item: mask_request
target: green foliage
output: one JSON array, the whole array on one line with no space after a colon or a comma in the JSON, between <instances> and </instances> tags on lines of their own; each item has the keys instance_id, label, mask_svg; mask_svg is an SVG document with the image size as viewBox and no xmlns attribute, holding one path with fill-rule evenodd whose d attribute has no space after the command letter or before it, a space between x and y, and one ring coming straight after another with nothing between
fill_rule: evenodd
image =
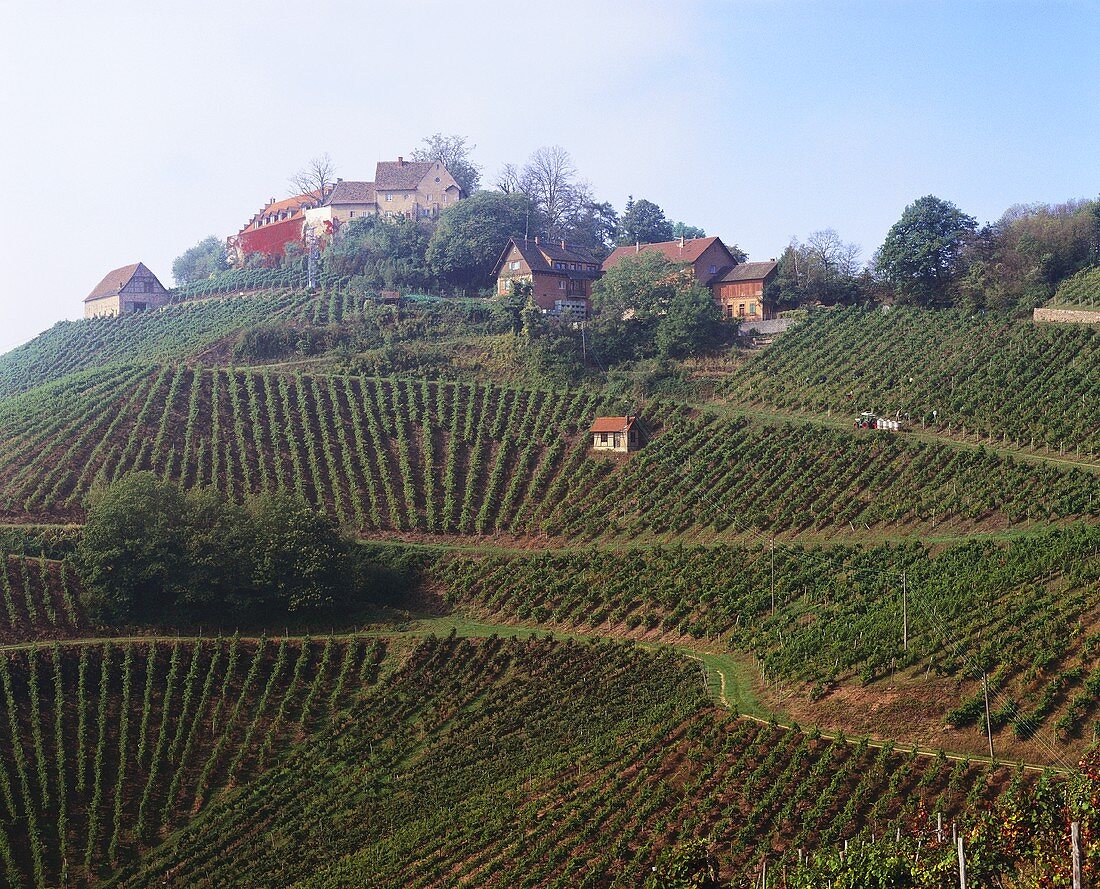
<instances>
[{"instance_id":1,"label":"green foliage","mask_svg":"<svg viewBox=\"0 0 1100 889\"><path fill-rule=\"evenodd\" d=\"M660 253L649 251L623 258L593 285L592 302L596 317L590 326L596 353L601 361L608 364L656 355L663 357L682 357L711 347L720 338L722 325L720 311L706 288L697 282L689 267L670 261Z\"/></svg>"},{"instance_id":2,"label":"green foliage","mask_svg":"<svg viewBox=\"0 0 1100 889\"><path fill-rule=\"evenodd\" d=\"M324 268L331 274L347 277L359 277L369 288L392 290L423 289L431 284L432 276L427 263L426 255L430 234L428 223L402 216L392 219L375 216L364 216L352 220L342 227L340 235L327 246L323 255Z\"/></svg>"},{"instance_id":3,"label":"green foliage","mask_svg":"<svg viewBox=\"0 0 1100 889\"><path fill-rule=\"evenodd\" d=\"M244 509L227 502L211 488L186 492L143 471L124 477L93 496L75 564L85 586L88 606L93 615L109 623L162 622L176 611L195 616L254 619L323 612L354 597L356 578L349 548L332 522L289 494L273 493L249 499Z\"/></svg>"},{"instance_id":4,"label":"green foliage","mask_svg":"<svg viewBox=\"0 0 1100 889\"><path fill-rule=\"evenodd\" d=\"M894 291L898 301L925 305L949 302L951 298L950 288L958 270L959 257L968 238L976 228L976 220L962 212L953 204L930 195L921 198L906 207L900 220L892 226L875 259L876 271Z\"/></svg>"},{"instance_id":5,"label":"green foliage","mask_svg":"<svg viewBox=\"0 0 1100 889\"><path fill-rule=\"evenodd\" d=\"M177 285L182 285L207 279L216 274L228 270L229 266L226 257L225 243L216 236L211 235L187 250L174 260L172 267L173 276Z\"/></svg>"},{"instance_id":6,"label":"green foliage","mask_svg":"<svg viewBox=\"0 0 1100 889\"><path fill-rule=\"evenodd\" d=\"M654 243L673 240L674 226L666 217L662 209L657 205L643 198L636 201L631 196L620 219L616 242L620 246L633 245L637 243Z\"/></svg>"},{"instance_id":7,"label":"green foliage","mask_svg":"<svg viewBox=\"0 0 1100 889\"><path fill-rule=\"evenodd\" d=\"M645 879L644 889L719 889L717 860L704 840L694 840L664 851L659 856L651 874Z\"/></svg>"},{"instance_id":8,"label":"green foliage","mask_svg":"<svg viewBox=\"0 0 1100 889\"><path fill-rule=\"evenodd\" d=\"M674 238L684 238L688 240L707 237L704 229L696 226L688 225L682 222L676 222L673 227L672 233ZM743 258L738 260L743 261Z\"/></svg>"},{"instance_id":9,"label":"green foliage","mask_svg":"<svg viewBox=\"0 0 1100 889\"><path fill-rule=\"evenodd\" d=\"M432 273L457 287L478 289L491 285L493 268L509 238L524 234L531 208L530 200L522 193L505 194L497 191L477 191L466 199L446 208L441 214L426 250L426 261Z\"/></svg>"}]
</instances>

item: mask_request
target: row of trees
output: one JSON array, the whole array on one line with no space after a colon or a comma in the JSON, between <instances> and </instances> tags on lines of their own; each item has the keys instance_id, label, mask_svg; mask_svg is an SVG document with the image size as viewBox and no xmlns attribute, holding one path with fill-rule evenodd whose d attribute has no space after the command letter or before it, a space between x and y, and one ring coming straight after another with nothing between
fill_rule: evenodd
<instances>
[{"instance_id":1,"label":"row of trees","mask_svg":"<svg viewBox=\"0 0 1100 889\"><path fill-rule=\"evenodd\" d=\"M982 226L952 203L929 194L908 205L866 267L861 264L859 246L845 242L831 229L815 232L802 243L795 238L783 253L771 296L785 307L819 301L827 304L893 300L898 303L933 306L956 305L975 310L1027 310L1050 299L1060 281L1083 268L1100 263L1100 200L1079 200L1055 205L1037 204L1012 206L999 221Z\"/></svg>"}]
</instances>

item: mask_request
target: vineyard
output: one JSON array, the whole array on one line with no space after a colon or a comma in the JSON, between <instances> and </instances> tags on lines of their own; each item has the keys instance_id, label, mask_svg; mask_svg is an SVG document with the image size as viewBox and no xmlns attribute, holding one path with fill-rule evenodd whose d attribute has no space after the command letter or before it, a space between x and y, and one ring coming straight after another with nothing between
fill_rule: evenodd
<instances>
[{"instance_id":1,"label":"vineyard","mask_svg":"<svg viewBox=\"0 0 1100 889\"><path fill-rule=\"evenodd\" d=\"M1012 745L1043 761L1077 750L1100 735L1100 531L1095 526L1070 528L1004 543L969 542L934 555L920 546L806 548L801 546L675 546L612 552L600 550L508 556L452 556L440 558L434 570L449 602L506 620L655 637L688 636L701 641L718 639L755 660L768 689L789 692L792 682L818 701L841 682L866 685L900 676L910 683L953 678L921 718L975 731L971 746L981 745L981 669L990 673L998 745ZM902 638L902 574L907 588L907 635Z\"/></svg>"},{"instance_id":2,"label":"vineyard","mask_svg":"<svg viewBox=\"0 0 1100 889\"><path fill-rule=\"evenodd\" d=\"M1090 310L1100 310L1100 266L1085 269L1066 279L1059 285L1054 297L1047 305L1057 308L1076 308Z\"/></svg>"},{"instance_id":3,"label":"vineyard","mask_svg":"<svg viewBox=\"0 0 1100 889\"><path fill-rule=\"evenodd\" d=\"M796 861L799 848L830 847L855 837L895 831L938 812L947 824L983 809L999 794L1026 797L1052 779L817 737L743 720L706 704L696 670L682 660L621 645L490 639L486 640L427 639L407 664L355 707L352 714L234 795L225 797L142 862L124 870L111 885L144 887L165 877L170 886L579 886L640 885L660 848L693 836L713 839L726 878L746 872L765 854Z\"/></svg>"},{"instance_id":4,"label":"vineyard","mask_svg":"<svg viewBox=\"0 0 1100 889\"><path fill-rule=\"evenodd\" d=\"M580 431L609 406L594 392L537 390L482 384L323 376L166 365L155 369L117 368L74 376L7 401L0 411L0 507L10 515L79 518L84 497L93 486L136 470L151 470L188 487L211 484L236 500L258 491L291 491L362 532L387 531L477 535L545 536L575 540L729 538L760 533L816 536L855 533L904 534L916 530L947 535L1100 514L1100 474L1017 462L992 453L879 437L859 437L814 426L778 427L691 413L672 404L652 403L645 411L653 442L625 463L593 458Z\"/></svg>"},{"instance_id":5,"label":"vineyard","mask_svg":"<svg viewBox=\"0 0 1100 889\"><path fill-rule=\"evenodd\" d=\"M0 555L0 643L40 639L58 639L78 636L90 630L91 624L81 604L78 581L66 563L39 558L35 559L10 555Z\"/></svg>"},{"instance_id":6,"label":"vineyard","mask_svg":"<svg viewBox=\"0 0 1100 889\"><path fill-rule=\"evenodd\" d=\"M3 814L0 836L0 871L9 886L72 886L93 884L217 799L222 793L275 765L288 747L319 729L363 687L376 679L384 647L380 641L339 638L247 641L234 639L39 645L0 653L0 763L0 810Z\"/></svg>"},{"instance_id":7,"label":"vineyard","mask_svg":"<svg viewBox=\"0 0 1100 889\"><path fill-rule=\"evenodd\" d=\"M917 425L1008 444L1100 458L1100 332L1085 325L1038 325L997 316L969 317L959 310L936 312L915 309L871 310L853 309L814 312L762 352L752 354L723 384L724 395L741 404L854 416L862 410L909 413Z\"/></svg>"},{"instance_id":8,"label":"vineyard","mask_svg":"<svg viewBox=\"0 0 1100 889\"><path fill-rule=\"evenodd\" d=\"M334 290L313 294L302 291L263 291L244 296L180 303L155 312L61 322L28 343L0 356L0 398L11 396L72 373L98 367L136 361L170 361L193 357L222 339L245 328L279 318L313 324L337 323L361 310L362 302L348 293Z\"/></svg>"}]
</instances>

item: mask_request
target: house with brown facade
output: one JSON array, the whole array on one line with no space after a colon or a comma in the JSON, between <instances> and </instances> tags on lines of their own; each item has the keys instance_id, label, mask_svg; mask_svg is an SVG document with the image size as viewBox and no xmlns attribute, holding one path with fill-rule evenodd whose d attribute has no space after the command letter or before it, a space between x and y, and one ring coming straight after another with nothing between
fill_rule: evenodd
<instances>
[{"instance_id":1,"label":"house with brown facade","mask_svg":"<svg viewBox=\"0 0 1100 889\"><path fill-rule=\"evenodd\" d=\"M549 314L582 319L588 314L592 285L601 275L599 261L590 249L560 240L554 241L537 237L531 239L514 237L509 240L494 269L497 285L497 294L503 296L514 292L517 282L528 282L531 286L531 296L534 303Z\"/></svg>"},{"instance_id":2,"label":"house with brown facade","mask_svg":"<svg viewBox=\"0 0 1100 889\"><path fill-rule=\"evenodd\" d=\"M605 451L627 453L637 450L642 444L637 416L611 416L609 417L596 417L589 430L591 437L591 448L596 451Z\"/></svg>"},{"instance_id":3,"label":"house with brown facade","mask_svg":"<svg viewBox=\"0 0 1100 889\"><path fill-rule=\"evenodd\" d=\"M765 297L766 286L776 277L778 264L775 260L764 262L746 262L738 264L710 285L716 300L721 306L724 317L746 321L757 321L770 320L776 317L775 303Z\"/></svg>"},{"instance_id":4,"label":"house with brown facade","mask_svg":"<svg viewBox=\"0 0 1100 889\"><path fill-rule=\"evenodd\" d=\"M170 294L156 276L141 261L110 271L84 300L84 318L127 315L159 308L167 304Z\"/></svg>"}]
</instances>

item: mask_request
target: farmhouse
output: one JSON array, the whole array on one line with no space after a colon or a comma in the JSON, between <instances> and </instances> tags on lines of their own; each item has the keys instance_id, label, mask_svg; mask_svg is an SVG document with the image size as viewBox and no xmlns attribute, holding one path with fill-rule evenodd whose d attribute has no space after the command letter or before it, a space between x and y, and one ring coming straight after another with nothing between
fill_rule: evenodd
<instances>
[{"instance_id":1,"label":"farmhouse","mask_svg":"<svg viewBox=\"0 0 1100 889\"><path fill-rule=\"evenodd\" d=\"M752 321L770 320L776 317L775 303L765 298L765 287L776 277L778 264L773 260L766 262L745 262L735 266L711 284L711 288L716 300L721 307L724 317Z\"/></svg>"},{"instance_id":2,"label":"farmhouse","mask_svg":"<svg viewBox=\"0 0 1100 889\"><path fill-rule=\"evenodd\" d=\"M592 439L591 446L593 450L627 453L637 450L641 444L637 417L631 416L597 417L589 429Z\"/></svg>"},{"instance_id":3,"label":"farmhouse","mask_svg":"<svg viewBox=\"0 0 1100 889\"><path fill-rule=\"evenodd\" d=\"M514 237L510 239L494 269L498 296L513 293L517 282L528 282L531 286L532 301L542 309L552 314L583 319L587 316L592 284L601 274L598 260L588 248L559 241L550 241L536 237L532 239Z\"/></svg>"},{"instance_id":4,"label":"farmhouse","mask_svg":"<svg viewBox=\"0 0 1100 889\"><path fill-rule=\"evenodd\" d=\"M140 261L111 271L99 283L84 300L84 317L127 315L161 307L168 302L169 293L153 273Z\"/></svg>"}]
</instances>

